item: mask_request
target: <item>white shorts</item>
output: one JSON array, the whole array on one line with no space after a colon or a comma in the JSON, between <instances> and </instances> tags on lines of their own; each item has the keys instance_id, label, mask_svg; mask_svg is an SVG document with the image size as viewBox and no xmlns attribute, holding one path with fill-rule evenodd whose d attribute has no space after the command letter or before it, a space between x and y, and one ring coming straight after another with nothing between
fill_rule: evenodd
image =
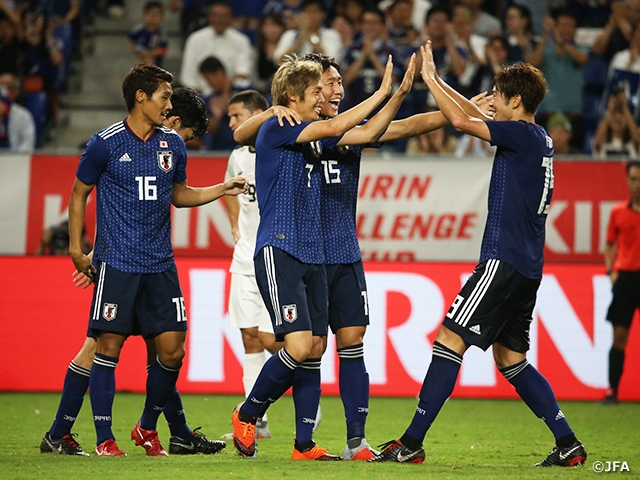
<instances>
[{"instance_id":1,"label":"white shorts","mask_svg":"<svg viewBox=\"0 0 640 480\"><path fill-rule=\"evenodd\" d=\"M229 327L242 329L247 328L258 327L259 331L273 334L273 328L270 316L265 306L257 285L256 280L254 275L247 275L232 273L231 278L229 302Z\"/></svg>"}]
</instances>

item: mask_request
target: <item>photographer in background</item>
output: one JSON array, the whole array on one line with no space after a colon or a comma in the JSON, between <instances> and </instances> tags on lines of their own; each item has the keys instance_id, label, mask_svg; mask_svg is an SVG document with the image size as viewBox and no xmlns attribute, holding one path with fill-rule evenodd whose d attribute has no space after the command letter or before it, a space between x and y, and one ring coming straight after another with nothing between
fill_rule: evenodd
<instances>
[{"instance_id":1,"label":"photographer in background","mask_svg":"<svg viewBox=\"0 0 640 480\"><path fill-rule=\"evenodd\" d=\"M628 103L624 88L618 87L613 90L607 104L607 110L603 116L596 130L593 141L593 151L594 155L600 158L615 157L623 157L631 159L637 159L640 146L640 134L632 114L629 109Z\"/></svg>"},{"instance_id":2,"label":"photographer in background","mask_svg":"<svg viewBox=\"0 0 640 480\"><path fill-rule=\"evenodd\" d=\"M65 220L57 225L50 226L43 231L41 243L35 253L37 255L69 255L69 235L68 220ZM91 242L87 239L84 228L83 230L82 247L83 254L88 254L92 249Z\"/></svg>"}]
</instances>

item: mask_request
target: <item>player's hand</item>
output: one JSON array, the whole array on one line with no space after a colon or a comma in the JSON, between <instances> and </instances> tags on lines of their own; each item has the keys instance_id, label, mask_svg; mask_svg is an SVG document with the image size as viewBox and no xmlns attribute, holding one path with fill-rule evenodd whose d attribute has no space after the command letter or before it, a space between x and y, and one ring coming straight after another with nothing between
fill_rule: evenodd
<instances>
[{"instance_id":1,"label":"player's hand","mask_svg":"<svg viewBox=\"0 0 640 480\"><path fill-rule=\"evenodd\" d=\"M284 119L292 126L299 125L301 122L301 118L299 114L295 111L287 107L277 105L272 107L273 115L278 118L278 122L281 127L284 125Z\"/></svg>"},{"instance_id":2,"label":"player's hand","mask_svg":"<svg viewBox=\"0 0 640 480\"><path fill-rule=\"evenodd\" d=\"M89 256L81 253L76 255L72 254L70 255L73 262L76 268L76 272L84 275L88 277L93 281L94 276L97 271L95 267L92 264L92 258Z\"/></svg>"},{"instance_id":3,"label":"player's hand","mask_svg":"<svg viewBox=\"0 0 640 480\"><path fill-rule=\"evenodd\" d=\"M426 84L430 81L435 81L437 76L437 70L433 56L431 45L431 41L430 40L426 42L426 45L420 47L422 58L422 67L421 72L423 80Z\"/></svg>"},{"instance_id":4,"label":"player's hand","mask_svg":"<svg viewBox=\"0 0 640 480\"><path fill-rule=\"evenodd\" d=\"M90 286L93 282L93 277L89 276L82 272L78 272L76 269L73 274L73 280L74 286L84 289Z\"/></svg>"},{"instance_id":5,"label":"player's hand","mask_svg":"<svg viewBox=\"0 0 640 480\"><path fill-rule=\"evenodd\" d=\"M407 69L398 90L398 94L405 96L410 92L413 84L416 66L416 56L414 52L411 57L407 67Z\"/></svg>"},{"instance_id":6,"label":"player's hand","mask_svg":"<svg viewBox=\"0 0 640 480\"><path fill-rule=\"evenodd\" d=\"M224 182L223 187L225 195L237 195L245 193L248 191L249 184L247 178L243 176L236 176Z\"/></svg>"},{"instance_id":7,"label":"player's hand","mask_svg":"<svg viewBox=\"0 0 640 480\"><path fill-rule=\"evenodd\" d=\"M240 239L241 235L240 234L239 228L232 228L232 236L234 240L234 246L237 244Z\"/></svg>"},{"instance_id":8,"label":"player's hand","mask_svg":"<svg viewBox=\"0 0 640 480\"><path fill-rule=\"evenodd\" d=\"M495 109L493 105L494 99L493 95L490 95L485 91L471 98L470 101L480 109L482 113L488 116L493 118L495 114Z\"/></svg>"},{"instance_id":9,"label":"player's hand","mask_svg":"<svg viewBox=\"0 0 640 480\"><path fill-rule=\"evenodd\" d=\"M390 94L392 90L393 80L393 65L392 56L389 54L387 63L385 67L385 72L380 86L378 91L386 97Z\"/></svg>"}]
</instances>

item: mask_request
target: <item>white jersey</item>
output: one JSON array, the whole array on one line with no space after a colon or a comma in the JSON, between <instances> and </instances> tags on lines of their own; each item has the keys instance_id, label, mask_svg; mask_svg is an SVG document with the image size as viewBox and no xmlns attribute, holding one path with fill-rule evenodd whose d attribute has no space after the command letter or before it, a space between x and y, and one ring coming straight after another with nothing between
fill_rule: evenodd
<instances>
[{"instance_id":1,"label":"white jersey","mask_svg":"<svg viewBox=\"0 0 640 480\"><path fill-rule=\"evenodd\" d=\"M225 179L240 175L247 177L249 185L247 193L237 196L240 206L238 225L240 236L238 243L234 246L233 260L229 272L247 275L255 275L253 257L256 244L256 235L260 219L255 184L255 165L256 153L249 147L244 146L234 149L229 158Z\"/></svg>"}]
</instances>

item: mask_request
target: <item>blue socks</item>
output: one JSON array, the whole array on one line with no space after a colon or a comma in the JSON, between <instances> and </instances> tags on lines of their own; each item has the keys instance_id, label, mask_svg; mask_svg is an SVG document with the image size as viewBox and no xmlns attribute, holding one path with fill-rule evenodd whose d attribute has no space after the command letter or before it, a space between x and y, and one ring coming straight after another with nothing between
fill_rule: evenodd
<instances>
[{"instance_id":1,"label":"blue socks","mask_svg":"<svg viewBox=\"0 0 640 480\"><path fill-rule=\"evenodd\" d=\"M525 359L519 363L499 370L514 387L516 391L536 416L543 419L553 434L559 447L563 449L562 440L566 437L575 440L573 433L563 413L560 409L553 391L547 380Z\"/></svg>"},{"instance_id":2,"label":"blue socks","mask_svg":"<svg viewBox=\"0 0 640 480\"><path fill-rule=\"evenodd\" d=\"M262 417L271 403L275 402L278 398L284 394L293 383L295 369L301 365L282 348L275 354L271 356L264 365L252 389L240 410L241 418L245 415L256 418Z\"/></svg>"},{"instance_id":3,"label":"blue socks","mask_svg":"<svg viewBox=\"0 0 640 480\"><path fill-rule=\"evenodd\" d=\"M49 432L52 439L59 439L71 433L71 429L82 407L84 396L89 386L89 381L91 370L78 366L72 361L69 366L65 377L62 394L57 412Z\"/></svg>"},{"instance_id":4,"label":"blue socks","mask_svg":"<svg viewBox=\"0 0 640 480\"><path fill-rule=\"evenodd\" d=\"M365 424L368 413L369 401L369 378L364 361L364 352L363 343L351 346L337 349L338 356L340 360L339 369L339 379L340 395L343 403L347 427L347 439L360 438L365 437Z\"/></svg>"},{"instance_id":5,"label":"blue socks","mask_svg":"<svg viewBox=\"0 0 640 480\"><path fill-rule=\"evenodd\" d=\"M168 424L172 436L176 436L182 439L187 439L193 434L192 430L188 427L180 395L175 386L164 408L163 412ZM147 365L147 372L148 374L152 365Z\"/></svg>"},{"instance_id":6,"label":"blue socks","mask_svg":"<svg viewBox=\"0 0 640 480\"><path fill-rule=\"evenodd\" d=\"M295 407L296 427L296 443L302 445L312 441L313 429L316 421L316 417L320 400L321 390L320 386L321 376L320 368L321 364L321 358L308 358L295 370L293 378L293 399Z\"/></svg>"},{"instance_id":7,"label":"blue socks","mask_svg":"<svg viewBox=\"0 0 640 480\"><path fill-rule=\"evenodd\" d=\"M118 359L101 354L95 353L89 381L90 397L97 437L97 446L110 439L115 439L111 429L112 423L112 410L115 393L115 369L118 363Z\"/></svg>"},{"instance_id":8,"label":"blue socks","mask_svg":"<svg viewBox=\"0 0 640 480\"><path fill-rule=\"evenodd\" d=\"M422 386L419 397L419 402L412 421L400 441L410 449L415 449L420 446L428 430L445 402L453 391L462 361L462 356L435 341L433 349L433 357Z\"/></svg>"},{"instance_id":9,"label":"blue socks","mask_svg":"<svg viewBox=\"0 0 640 480\"><path fill-rule=\"evenodd\" d=\"M179 375L180 367L172 368L162 364L157 357L156 362L150 366L146 386L146 398L143 413L139 423L141 428L147 430L156 430L157 426L157 420L160 414L164 409L171 395L176 390L175 385Z\"/></svg>"}]
</instances>

